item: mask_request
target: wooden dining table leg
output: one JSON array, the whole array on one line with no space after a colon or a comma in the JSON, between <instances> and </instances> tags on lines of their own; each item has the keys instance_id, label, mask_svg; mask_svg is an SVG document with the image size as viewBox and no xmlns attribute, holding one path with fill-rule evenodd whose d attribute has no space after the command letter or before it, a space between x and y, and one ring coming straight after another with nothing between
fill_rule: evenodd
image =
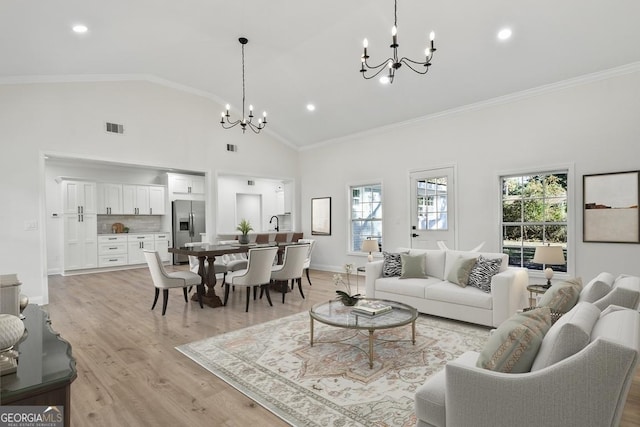
<instances>
[{"instance_id":1,"label":"wooden dining table leg","mask_svg":"<svg viewBox=\"0 0 640 427\"><path fill-rule=\"evenodd\" d=\"M215 292L214 287L217 281L216 276L214 264L215 260L215 256L208 256L207 258L209 267L207 277L206 284L207 290L205 296L205 303L213 308L222 306L222 302L219 296Z\"/></svg>"}]
</instances>

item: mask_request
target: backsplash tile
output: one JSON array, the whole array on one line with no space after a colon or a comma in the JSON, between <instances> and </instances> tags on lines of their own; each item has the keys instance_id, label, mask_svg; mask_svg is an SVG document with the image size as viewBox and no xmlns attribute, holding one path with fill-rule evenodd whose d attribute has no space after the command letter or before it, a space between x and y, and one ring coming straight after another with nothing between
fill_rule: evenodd
<instances>
[{"instance_id":1,"label":"backsplash tile","mask_svg":"<svg viewBox=\"0 0 640 427\"><path fill-rule=\"evenodd\" d=\"M118 222L129 228L129 233L162 232L168 232L168 230L162 230L162 216L123 215L98 215L97 218L98 234L110 234L113 224Z\"/></svg>"}]
</instances>

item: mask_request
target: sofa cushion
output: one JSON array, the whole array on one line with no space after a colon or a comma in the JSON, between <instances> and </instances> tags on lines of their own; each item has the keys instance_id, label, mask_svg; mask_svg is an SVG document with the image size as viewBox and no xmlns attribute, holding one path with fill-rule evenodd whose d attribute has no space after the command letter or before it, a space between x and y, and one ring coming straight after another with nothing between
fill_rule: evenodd
<instances>
[{"instance_id":1,"label":"sofa cushion","mask_svg":"<svg viewBox=\"0 0 640 427\"><path fill-rule=\"evenodd\" d=\"M487 293L491 292L491 280L493 276L499 272L502 261L500 258L488 259L481 255L480 255L477 260L469 275L468 285L475 287Z\"/></svg>"},{"instance_id":2,"label":"sofa cushion","mask_svg":"<svg viewBox=\"0 0 640 427\"><path fill-rule=\"evenodd\" d=\"M614 277L610 273L602 272L590 281L581 291L579 297L578 302L587 302L591 303L595 302L610 292L614 279Z\"/></svg>"},{"instance_id":3,"label":"sofa cushion","mask_svg":"<svg viewBox=\"0 0 640 427\"><path fill-rule=\"evenodd\" d=\"M446 281L442 282L441 281L425 288L426 298L430 300L443 302L484 309L491 310L493 306L493 300L492 296L476 288L470 287L464 288Z\"/></svg>"},{"instance_id":4,"label":"sofa cushion","mask_svg":"<svg viewBox=\"0 0 640 427\"><path fill-rule=\"evenodd\" d=\"M582 280L578 277L559 282L554 284L543 294L538 303L538 306L548 307L552 310L562 313L568 312L577 303L582 287Z\"/></svg>"},{"instance_id":5,"label":"sofa cushion","mask_svg":"<svg viewBox=\"0 0 640 427\"><path fill-rule=\"evenodd\" d=\"M401 279L398 277L391 277L389 278L380 278L375 281L376 292L382 292L424 299L427 287L441 283L440 279L433 278L417 279L412 278L408 279Z\"/></svg>"},{"instance_id":6,"label":"sofa cushion","mask_svg":"<svg viewBox=\"0 0 640 427\"><path fill-rule=\"evenodd\" d=\"M397 252L407 252L412 255L426 254L426 267L425 271L427 276L434 277L445 280L444 272L445 256L445 251L441 250L427 249L418 249L399 247L401 248L397 248Z\"/></svg>"},{"instance_id":7,"label":"sofa cushion","mask_svg":"<svg viewBox=\"0 0 640 427\"><path fill-rule=\"evenodd\" d=\"M427 379L425 383L416 390L415 397L415 409L416 419L428 422L431 426L440 427L446 426L445 393L446 389L445 384L446 379L445 372L446 367ZM470 367L474 366L478 357L478 352L469 351L464 353L455 360L456 362Z\"/></svg>"},{"instance_id":8,"label":"sofa cushion","mask_svg":"<svg viewBox=\"0 0 640 427\"><path fill-rule=\"evenodd\" d=\"M466 287L468 283L470 273L476 263L476 257L469 257L459 256L456 260L452 265L446 277L449 282L459 285L459 286Z\"/></svg>"},{"instance_id":9,"label":"sofa cushion","mask_svg":"<svg viewBox=\"0 0 640 427\"><path fill-rule=\"evenodd\" d=\"M621 307L611 306L603 311L599 319L595 325L591 333L591 343L598 338L604 338L622 345L636 349L640 349L640 324L639 315L636 310Z\"/></svg>"},{"instance_id":10,"label":"sofa cushion","mask_svg":"<svg viewBox=\"0 0 640 427\"><path fill-rule=\"evenodd\" d=\"M414 278L426 278L426 273L425 271L426 267L426 254L411 255L402 253L401 256L401 279Z\"/></svg>"},{"instance_id":11,"label":"sofa cushion","mask_svg":"<svg viewBox=\"0 0 640 427\"><path fill-rule=\"evenodd\" d=\"M478 359L477 366L482 368L505 373L518 373L529 372L545 335L551 326L551 313L549 307L543 307L516 314L501 324L489 338Z\"/></svg>"},{"instance_id":12,"label":"sofa cushion","mask_svg":"<svg viewBox=\"0 0 640 427\"><path fill-rule=\"evenodd\" d=\"M569 357L583 349L590 341L591 332L600 315L600 310L592 304L587 302L580 302L564 315L552 326L544 337L540 348L531 368L531 371L542 369L568 357Z\"/></svg>"},{"instance_id":13,"label":"sofa cushion","mask_svg":"<svg viewBox=\"0 0 640 427\"><path fill-rule=\"evenodd\" d=\"M392 253L383 251L383 259L384 257L383 266L383 277L395 277L401 275L401 253Z\"/></svg>"}]
</instances>

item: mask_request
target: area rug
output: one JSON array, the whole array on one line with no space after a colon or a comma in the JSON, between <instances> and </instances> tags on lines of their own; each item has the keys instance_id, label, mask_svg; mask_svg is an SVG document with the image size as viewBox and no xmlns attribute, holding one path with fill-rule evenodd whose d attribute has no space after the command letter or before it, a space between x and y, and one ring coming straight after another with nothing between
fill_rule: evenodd
<instances>
[{"instance_id":1,"label":"area rug","mask_svg":"<svg viewBox=\"0 0 640 427\"><path fill-rule=\"evenodd\" d=\"M411 329L409 325L399 328L376 331L375 336L385 340L405 340L394 342L376 341L373 369L369 369L367 335L314 322L314 347L309 346L309 314L305 312L176 347L176 349L276 415L293 426L415 426L414 403L415 391L426 379L442 369L446 363L466 351L481 349L489 334L489 330L483 327L422 315L416 320L416 345L410 343ZM346 340L340 343L318 343L316 342Z\"/></svg>"}]
</instances>

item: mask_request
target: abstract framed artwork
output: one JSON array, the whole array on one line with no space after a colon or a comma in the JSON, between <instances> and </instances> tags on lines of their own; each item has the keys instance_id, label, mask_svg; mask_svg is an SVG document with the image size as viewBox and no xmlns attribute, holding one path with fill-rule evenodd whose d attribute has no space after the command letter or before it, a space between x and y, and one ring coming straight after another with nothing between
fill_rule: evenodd
<instances>
[{"instance_id":1,"label":"abstract framed artwork","mask_svg":"<svg viewBox=\"0 0 640 427\"><path fill-rule=\"evenodd\" d=\"M640 243L640 217L638 208L640 184L640 171L623 172L583 175L583 199L584 203L583 216L583 242L634 243Z\"/></svg>"},{"instance_id":2,"label":"abstract framed artwork","mask_svg":"<svg viewBox=\"0 0 640 427\"><path fill-rule=\"evenodd\" d=\"M311 198L311 235L331 235L331 197L324 197L320 198Z\"/></svg>"}]
</instances>

